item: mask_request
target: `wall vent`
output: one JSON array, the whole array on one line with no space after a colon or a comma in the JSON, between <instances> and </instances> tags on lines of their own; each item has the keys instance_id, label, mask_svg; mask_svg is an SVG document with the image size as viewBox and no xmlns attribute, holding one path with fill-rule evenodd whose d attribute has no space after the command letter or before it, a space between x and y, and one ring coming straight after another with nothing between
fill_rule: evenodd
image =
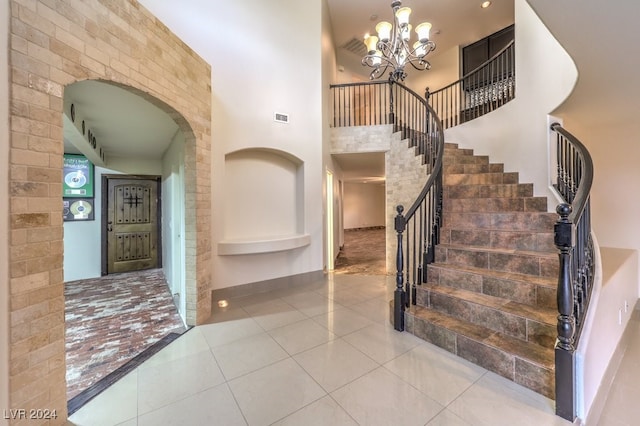
<instances>
[{"instance_id":1,"label":"wall vent","mask_svg":"<svg viewBox=\"0 0 640 426\"><path fill-rule=\"evenodd\" d=\"M274 121L287 124L289 123L289 114L275 112L274 115Z\"/></svg>"}]
</instances>

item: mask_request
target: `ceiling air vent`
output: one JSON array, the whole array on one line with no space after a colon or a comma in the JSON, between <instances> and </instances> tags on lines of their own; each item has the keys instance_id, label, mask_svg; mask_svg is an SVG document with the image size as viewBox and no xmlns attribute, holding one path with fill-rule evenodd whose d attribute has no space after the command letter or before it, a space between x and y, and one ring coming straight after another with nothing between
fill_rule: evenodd
<instances>
[{"instance_id":1,"label":"ceiling air vent","mask_svg":"<svg viewBox=\"0 0 640 426\"><path fill-rule=\"evenodd\" d=\"M366 56L368 52L365 45L361 39L352 38L348 42L341 46L341 48L346 50L360 57Z\"/></svg>"}]
</instances>

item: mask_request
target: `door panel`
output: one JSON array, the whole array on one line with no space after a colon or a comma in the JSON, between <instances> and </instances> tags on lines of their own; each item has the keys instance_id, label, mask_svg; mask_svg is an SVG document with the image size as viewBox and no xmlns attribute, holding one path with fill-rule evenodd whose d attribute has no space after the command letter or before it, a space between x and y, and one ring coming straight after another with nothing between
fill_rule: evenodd
<instances>
[{"instance_id":1,"label":"door panel","mask_svg":"<svg viewBox=\"0 0 640 426\"><path fill-rule=\"evenodd\" d=\"M158 186L159 182L157 178L108 177L107 216L107 273L125 272L159 267L158 245L159 240L158 217Z\"/></svg>"}]
</instances>

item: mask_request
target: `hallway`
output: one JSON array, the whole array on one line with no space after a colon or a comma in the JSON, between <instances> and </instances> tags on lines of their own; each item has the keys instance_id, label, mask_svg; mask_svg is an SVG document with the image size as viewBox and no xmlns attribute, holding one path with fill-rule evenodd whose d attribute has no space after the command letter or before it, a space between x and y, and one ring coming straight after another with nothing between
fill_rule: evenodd
<instances>
[{"instance_id":1,"label":"hallway","mask_svg":"<svg viewBox=\"0 0 640 426\"><path fill-rule=\"evenodd\" d=\"M161 268L142 271L110 275L94 279L73 281L65 283L65 304L67 380L67 400L72 401L84 391L107 386L100 386L100 381L154 344L172 333L182 334L186 329L177 312Z\"/></svg>"},{"instance_id":2,"label":"hallway","mask_svg":"<svg viewBox=\"0 0 640 426\"><path fill-rule=\"evenodd\" d=\"M334 273L340 274L386 275L385 256L385 227L345 229L344 234L344 244L335 262L335 266Z\"/></svg>"}]
</instances>

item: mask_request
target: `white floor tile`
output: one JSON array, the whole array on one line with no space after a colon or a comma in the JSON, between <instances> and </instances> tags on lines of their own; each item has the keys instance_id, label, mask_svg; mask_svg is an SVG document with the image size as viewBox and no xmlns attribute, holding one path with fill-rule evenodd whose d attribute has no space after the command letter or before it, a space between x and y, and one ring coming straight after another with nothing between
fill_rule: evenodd
<instances>
[{"instance_id":1,"label":"white floor tile","mask_svg":"<svg viewBox=\"0 0 640 426\"><path fill-rule=\"evenodd\" d=\"M138 413L143 414L157 409L225 382L224 377L217 364L211 352L207 351L148 368L138 370Z\"/></svg>"},{"instance_id":2,"label":"white floor tile","mask_svg":"<svg viewBox=\"0 0 640 426\"><path fill-rule=\"evenodd\" d=\"M334 334L311 319L298 322L269 331L269 334L291 355L304 351L327 342L335 338Z\"/></svg>"},{"instance_id":3,"label":"white floor tile","mask_svg":"<svg viewBox=\"0 0 640 426\"><path fill-rule=\"evenodd\" d=\"M247 424L226 383L199 393L141 416L138 421L137 426L178 426L191 425L196 426L200 425L243 426Z\"/></svg>"},{"instance_id":4,"label":"white floor tile","mask_svg":"<svg viewBox=\"0 0 640 426\"><path fill-rule=\"evenodd\" d=\"M466 422L451 412L446 408L445 410L441 411L438 415L427 424L427 426L474 426Z\"/></svg>"},{"instance_id":5,"label":"white floor tile","mask_svg":"<svg viewBox=\"0 0 640 426\"><path fill-rule=\"evenodd\" d=\"M342 310L338 310L313 317L312 319L338 336L342 336L353 332L372 324L370 320L365 317L354 312L349 309Z\"/></svg>"},{"instance_id":6,"label":"white floor tile","mask_svg":"<svg viewBox=\"0 0 640 426\"><path fill-rule=\"evenodd\" d=\"M307 319L308 317L287 303L282 300L279 299L248 306L244 308L261 327L265 330L269 330Z\"/></svg>"},{"instance_id":7,"label":"white floor tile","mask_svg":"<svg viewBox=\"0 0 640 426\"><path fill-rule=\"evenodd\" d=\"M325 296L317 294L316 292L306 292L284 297L282 299L306 315L311 317L331 312L337 309L345 308L333 300Z\"/></svg>"},{"instance_id":8,"label":"white floor tile","mask_svg":"<svg viewBox=\"0 0 640 426\"><path fill-rule=\"evenodd\" d=\"M138 368L142 369L147 368L167 362L172 361L204 351L209 351L210 349L204 336L202 333L200 328L193 328L182 335L169 345L147 360Z\"/></svg>"},{"instance_id":9,"label":"white floor tile","mask_svg":"<svg viewBox=\"0 0 640 426\"><path fill-rule=\"evenodd\" d=\"M486 370L439 348L428 344L422 344L385 364L386 368L442 405L446 406L467 389L484 374Z\"/></svg>"},{"instance_id":10,"label":"white floor tile","mask_svg":"<svg viewBox=\"0 0 640 426\"><path fill-rule=\"evenodd\" d=\"M405 353L418 345L423 341L409 333L396 331L389 325L382 325L377 323L368 326L343 337L345 340L381 364L389 361Z\"/></svg>"},{"instance_id":11,"label":"white floor tile","mask_svg":"<svg viewBox=\"0 0 640 426\"><path fill-rule=\"evenodd\" d=\"M211 349L226 379L230 380L245 374L289 357L287 353L274 339L265 332L255 335L220 346Z\"/></svg>"},{"instance_id":12,"label":"white floor tile","mask_svg":"<svg viewBox=\"0 0 640 426\"><path fill-rule=\"evenodd\" d=\"M273 424L273 426L325 426L329 425L334 426L359 426L331 397L327 396L309 405L279 421Z\"/></svg>"},{"instance_id":13,"label":"white floor tile","mask_svg":"<svg viewBox=\"0 0 640 426\"><path fill-rule=\"evenodd\" d=\"M264 331L260 325L252 318L248 317L212 324L208 324L198 327L205 338L210 347L220 346L243 338L262 333Z\"/></svg>"},{"instance_id":14,"label":"white floor tile","mask_svg":"<svg viewBox=\"0 0 640 426\"><path fill-rule=\"evenodd\" d=\"M292 359L287 359L231 381L229 385L244 415L250 426L261 425L268 425L327 395L320 386Z\"/></svg>"},{"instance_id":15,"label":"white floor tile","mask_svg":"<svg viewBox=\"0 0 640 426\"><path fill-rule=\"evenodd\" d=\"M376 298L351 306L350 308L357 313L366 317L374 322L386 324L390 323L390 315L389 300L381 298Z\"/></svg>"},{"instance_id":16,"label":"white floor tile","mask_svg":"<svg viewBox=\"0 0 640 426\"><path fill-rule=\"evenodd\" d=\"M86 404L71 416L70 415L69 420L73 425L80 426L102 426L113 425L133 419L134 423L138 412L137 400L138 374L137 370L134 371L125 376Z\"/></svg>"},{"instance_id":17,"label":"white floor tile","mask_svg":"<svg viewBox=\"0 0 640 426\"><path fill-rule=\"evenodd\" d=\"M426 424L441 411L443 407L385 369L381 367L371 372L351 383L335 391L331 395L359 424L370 426L383 425L422 426Z\"/></svg>"},{"instance_id":18,"label":"white floor tile","mask_svg":"<svg viewBox=\"0 0 640 426\"><path fill-rule=\"evenodd\" d=\"M294 356L294 358L327 392L331 392L340 387L354 380L379 366L377 363L341 339L337 339Z\"/></svg>"},{"instance_id":19,"label":"white floor tile","mask_svg":"<svg viewBox=\"0 0 640 426\"><path fill-rule=\"evenodd\" d=\"M452 403L447 408L459 417L473 425L500 426L509 426L513 425L526 426L540 426L544 425L563 426L568 426L570 423L555 415L554 402L546 398L493 373L488 372Z\"/></svg>"}]
</instances>

